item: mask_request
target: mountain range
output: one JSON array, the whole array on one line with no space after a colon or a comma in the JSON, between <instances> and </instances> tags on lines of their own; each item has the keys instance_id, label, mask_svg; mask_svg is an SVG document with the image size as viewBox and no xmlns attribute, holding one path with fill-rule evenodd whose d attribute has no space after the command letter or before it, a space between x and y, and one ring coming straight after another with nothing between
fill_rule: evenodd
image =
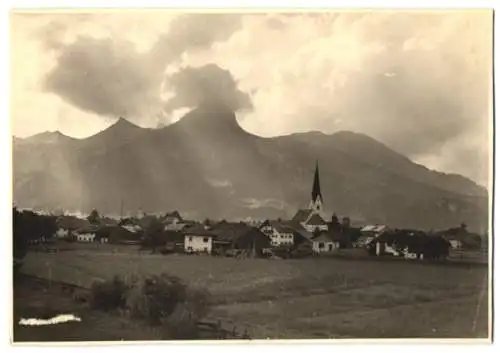
<instances>
[{"instance_id":1,"label":"mountain range","mask_svg":"<svg viewBox=\"0 0 500 353\"><path fill-rule=\"evenodd\" d=\"M488 220L488 191L463 176L434 171L416 163L366 135L345 131L329 134L310 132L267 138L256 136L241 128L234 113L219 106L206 105L192 110L177 122L159 129L142 128L124 119L120 119L110 127L88 138L76 139L57 132L46 132L26 138L13 138L14 203L20 207L89 211L95 207L102 213L113 214L142 211L149 213L165 212L176 209L192 218L245 218L291 217L297 209L308 205L316 160L319 165L324 207L329 214L335 213L365 223L387 224L396 227L413 227L423 229L440 229L466 223L471 229L486 230Z\"/></svg>"}]
</instances>

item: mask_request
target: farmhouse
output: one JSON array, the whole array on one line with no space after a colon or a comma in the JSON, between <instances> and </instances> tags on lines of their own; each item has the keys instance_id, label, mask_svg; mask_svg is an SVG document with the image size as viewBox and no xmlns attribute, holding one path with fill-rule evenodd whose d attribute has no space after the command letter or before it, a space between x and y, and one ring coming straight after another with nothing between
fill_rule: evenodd
<instances>
[{"instance_id":1,"label":"farmhouse","mask_svg":"<svg viewBox=\"0 0 500 353\"><path fill-rule=\"evenodd\" d=\"M184 233L184 250L189 253L198 252L202 252L211 253L213 248L213 242L216 237L215 233L212 231L211 227L200 225L188 228Z\"/></svg>"},{"instance_id":2,"label":"farmhouse","mask_svg":"<svg viewBox=\"0 0 500 353\"><path fill-rule=\"evenodd\" d=\"M121 219L118 225L123 228L132 233L138 233L142 231L142 228L139 222L136 218L123 218L125 219Z\"/></svg>"},{"instance_id":3,"label":"farmhouse","mask_svg":"<svg viewBox=\"0 0 500 353\"><path fill-rule=\"evenodd\" d=\"M269 237L271 246L275 247L284 246L292 246L294 243L295 230L290 226L281 221L269 220L261 224L260 230Z\"/></svg>"},{"instance_id":4,"label":"farmhouse","mask_svg":"<svg viewBox=\"0 0 500 353\"><path fill-rule=\"evenodd\" d=\"M361 233L366 236L377 237L384 233L385 232L390 230L388 226L386 225L366 225L360 229Z\"/></svg>"},{"instance_id":5,"label":"farmhouse","mask_svg":"<svg viewBox=\"0 0 500 353\"><path fill-rule=\"evenodd\" d=\"M213 227L213 232L216 236L213 246L219 251L223 252L230 249L241 250L254 256L259 256L263 253L263 249L271 248L269 237L260 230L254 227L248 225L242 222L238 223L228 222L221 222Z\"/></svg>"},{"instance_id":6,"label":"farmhouse","mask_svg":"<svg viewBox=\"0 0 500 353\"><path fill-rule=\"evenodd\" d=\"M332 252L340 248L341 234L336 231L321 231L317 236L312 239L312 246L313 252L318 254L321 253L325 253Z\"/></svg>"},{"instance_id":7,"label":"farmhouse","mask_svg":"<svg viewBox=\"0 0 500 353\"><path fill-rule=\"evenodd\" d=\"M164 226L164 230L167 231L180 231L189 225L189 222L185 222L177 210L172 212L168 213L163 217L162 222Z\"/></svg>"},{"instance_id":8,"label":"farmhouse","mask_svg":"<svg viewBox=\"0 0 500 353\"><path fill-rule=\"evenodd\" d=\"M64 238L70 236L74 232L79 229L81 229L90 226L90 222L86 219L82 219L72 216L59 216L56 221L57 229L54 235L58 238Z\"/></svg>"},{"instance_id":9,"label":"farmhouse","mask_svg":"<svg viewBox=\"0 0 500 353\"><path fill-rule=\"evenodd\" d=\"M97 232L99 241L106 243L119 244L130 245L139 244L141 240L140 234L136 232L132 232L124 226L110 226L102 228Z\"/></svg>"},{"instance_id":10,"label":"farmhouse","mask_svg":"<svg viewBox=\"0 0 500 353\"><path fill-rule=\"evenodd\" d=\"M94 242L97 233L99 229L99 226L93 225L89 225L89 226L79 229L75 231L75 237L78 242Z\"/></svg>"}]
</instances>

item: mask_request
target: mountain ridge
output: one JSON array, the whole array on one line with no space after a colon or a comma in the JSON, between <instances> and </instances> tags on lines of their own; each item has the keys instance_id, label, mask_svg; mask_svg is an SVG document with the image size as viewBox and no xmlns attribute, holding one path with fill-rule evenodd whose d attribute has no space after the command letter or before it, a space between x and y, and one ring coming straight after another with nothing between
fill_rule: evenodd
<instances>
[{"instance_id":1,"label":"mountain ridge","mask_svg":"<svg viewBox=\"0 0 500 353\"><path fill-rule=\"evenodd\" d=\"M38 152L20 145L14 152L14 197L18 204L29 207L36 203L46 207L76 208L80 211L96 208L114 213L123 198L130 209L145 209L152 212L176 208L211 217L287 216L299 206L306 203L312 183L311 167L315 160L319 159L325 202L332 212L350 214L356 218L360 215L368 221L382 221L386 223L427 227L451 226L463 221L482 228L487 220L487 190L464 177L433 171L410 160L367 135L345 131L328 134L317 132L298 133L270 138L263 138L245 131L238 123L234 113L219 107L202 107L191 111L177 122L159 129L142 128L123 119L97 134L82 140L61 140L49 146L41 144ZM282 209L268 205L285 205ZM253 200L250 208L245 200ZM38 159L32 166L31 160ZM42 191L44 185L48 191Z\"/></svg>"}]
</instances>

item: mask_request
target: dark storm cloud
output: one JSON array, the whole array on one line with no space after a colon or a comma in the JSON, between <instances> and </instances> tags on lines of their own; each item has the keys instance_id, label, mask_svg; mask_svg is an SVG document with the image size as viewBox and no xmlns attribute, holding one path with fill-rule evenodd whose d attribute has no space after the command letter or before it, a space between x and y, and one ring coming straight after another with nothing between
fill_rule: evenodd
<instances>
[{"instance_id":1,"label":"dark storm cloud","mask_svg":"<svg viewBox=\"0 0 500 353\"><path fill-rule=\"evenodd\" d=\"M214 64L210 64L200 67L190 67L184 68L170 75L167 79L168 84L173 92L175 92L175 96L168 101L165 108L166 112L170 112L179 108L186 107L194 107L208 103L214 103L221 104L235 111L242 110L251 110L253 107L250 96L238 89L237 83L230 72Z\"/></svg>"},{"instance_id":2,"label":"dark storm cloud","mask_svg":"<svg viewBox=\"0 0 500 353\"><path fill-rule=\"evenodd\" d=\"M156 116L162 109L163 103L160 97L165 68L170 64L180 59L183 53L208 48L215 42L226 40L241 27L241 20L239 15L195 14L187 14L174 19L170 24L168 32L161 36L147 53L139 53L130 42L114 38L79 37L71 44L57 46L59 53L56 66L49 72L45 79L45 90L56 94L69 103L83 110L101 115L130 117L143 115ZM46 28L46 42L51 44L51 33L60 33L65 27L53 24Z\"/></svg>"}]
</instances>

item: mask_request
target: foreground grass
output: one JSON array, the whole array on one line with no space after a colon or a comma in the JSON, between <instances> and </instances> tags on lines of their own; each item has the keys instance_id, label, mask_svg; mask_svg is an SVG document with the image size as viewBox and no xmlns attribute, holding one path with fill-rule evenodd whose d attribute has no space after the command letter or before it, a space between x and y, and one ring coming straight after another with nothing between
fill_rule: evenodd
<instances>
[{"instance_id":1,"label":"foreground grass","mask_svg":"<svg viewBox=\"0 0 500 353\"><path fill-rule=\"evenodd\" d=\"M26 273L80 285L88 287L94 279L109 279L115 274L129 275L134 274L140 275L165 272L181 277L190 284L208 288L214 297L212 314L218 318L234 321L238 326L245 325L253 338L319 338L340 337L363 338L402 338L411 337L486 338L488 334L488 300L486 284L487 269L475 267L467 268L413 264L405 262L350 261L335 259L268 260L219 258L205 256L159 255L141 254L131 248L124 248L117 251L97 251L93 249L52 253L29 253L22 270Z\"/></svg>"},{"instance_id":2,"label":"foreground grass","mask_svg":"<svg viewBox=\"0 0 500 353\"><path fill-rule=\"evenodd\" d=\"M70 295L63 295L59 286L43 281L35 281L31 278L22 277L15 281L14 292L14 306L13 310L14 330L13 341L18 342L88 341L153 340L160 340L168 338L163 330L133 322L115 313L107 313L91 310L85 305L75 303ZM81 322L72 322L54 325L40 326L22 326L18 324L21 318L33 318L47 319L60 314L72 314L81 318Z\"/></svg>"}]
</instances>

